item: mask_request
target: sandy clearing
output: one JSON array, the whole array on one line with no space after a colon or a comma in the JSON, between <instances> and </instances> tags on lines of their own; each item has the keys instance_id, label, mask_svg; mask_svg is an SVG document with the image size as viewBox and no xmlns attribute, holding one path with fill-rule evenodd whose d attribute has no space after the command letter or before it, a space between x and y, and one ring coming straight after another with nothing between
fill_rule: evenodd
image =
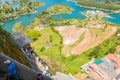
<instances>
[{"instance_id":1,"label":"sandy clearing","mask_svg":"<svg viewBox=\"0 0 120 80\"><path fill-rule=\"evenodd\" d=\"M54 28L59 31L59 32L63 38L63 44L66 45L72 45L73 44L77 41L78 41L83 32L85 32L86 28L76 28L76 26L74 25L70 25L72 26L59 26Z\"/></svg>"},{"instance_id":2,"label":"sandy clearing","mask_svg":"<svg viewBox=\"0 0 120 80\"><path fill-rule=\"evenodd\" d=\"M86 30L85 35L83 40L79 45L72 49L71 53L74 54L79 54L86 50L92 38L90 31L87 29Z\"/></svg>"}]
</instances>

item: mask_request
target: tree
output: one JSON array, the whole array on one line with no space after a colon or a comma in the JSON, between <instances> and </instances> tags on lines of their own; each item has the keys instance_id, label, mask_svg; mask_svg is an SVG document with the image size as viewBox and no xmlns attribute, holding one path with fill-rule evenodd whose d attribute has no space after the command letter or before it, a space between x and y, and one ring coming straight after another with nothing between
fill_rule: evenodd
<instances>
[{"instance_id":1,"label":"tree","mask_svg":"<svg viewBox=\"0 0 120 80\"><path fill-rule=\"evenodd\" d=\"M103 26L103 31L105 31L105 30L108 26L108 24L105 24L104 28Z\"/></svg>"}]
</instances>

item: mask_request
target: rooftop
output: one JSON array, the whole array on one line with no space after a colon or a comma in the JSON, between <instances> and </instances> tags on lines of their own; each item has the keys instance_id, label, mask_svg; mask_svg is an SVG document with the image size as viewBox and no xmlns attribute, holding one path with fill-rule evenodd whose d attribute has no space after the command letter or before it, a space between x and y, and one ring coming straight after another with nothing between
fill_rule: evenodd
<instances>
[{"instance_id":1,"label":"rooftop","mask_svg":"<svg viewBox=\"0 0 120 80\"><path fill-rule=\"evenodd\" d=\"M109 80L113 80L111 79L119 80L120 78L120 58L118 58L113 54L108 54L108 55L101 59L96 61L93 63L90 62L86 64L81 67L83 70L89 74L89 76L97 80L104 80L102 79Z\"/></svg>"},{"instance_id":2,"label":"rooftop","mask_svg":"<svg viewBox=\"0 0 120 80\"><path fill-rule=\"evenodd\" d=\"M22 33L20 32L14 32L12 35L17 45L21 48L30 43L31 42L33 41Z\"/></svg>"},{"instance_id":3,"label":"rooftop","mask_svg":"<svg viewBox=\"0 0 120 80\"><path fill-rule=\"evenodd\" d=\"M115 70L116 63L115 63L107 58L105 56L102 60L104 61L102 63L98 65L102 70L106 72L111 79L114 77L116 77L118 75ZM109 69L108 70L108 68L109 68Z\"/></svg>"}]
</instances>

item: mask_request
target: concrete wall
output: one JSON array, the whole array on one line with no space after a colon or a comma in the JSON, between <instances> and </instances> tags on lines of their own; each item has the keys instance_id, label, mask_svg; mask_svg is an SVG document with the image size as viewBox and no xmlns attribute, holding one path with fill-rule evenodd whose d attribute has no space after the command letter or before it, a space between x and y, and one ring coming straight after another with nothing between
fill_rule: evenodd
<instances>
[{"instance_id":1,"label":"concrete wall","mask_svg":"<svg viewBox=\"0 0 120 80\"><path fill-rule=\"evenodd\" d=\"M4 55L5 54L0 53L0 71L6 71L7 65L3 64L3 60L4 61L8 59L12 60L14 63L15 61L17 71L18 78L19 77L24 80L32 80L36 78L38 73L37 72L33 70L28 67L27 67L22 64L18 62L13 60L12 58L9 57Z\"/></svg>"}]
</instances>

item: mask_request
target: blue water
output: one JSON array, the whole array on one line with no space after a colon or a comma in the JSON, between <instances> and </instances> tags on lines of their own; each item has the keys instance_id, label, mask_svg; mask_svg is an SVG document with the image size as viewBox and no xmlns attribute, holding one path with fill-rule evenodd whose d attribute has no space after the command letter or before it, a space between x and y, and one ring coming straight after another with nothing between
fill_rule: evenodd
<instances>
[{"instance_id":1,"label":"blue water","mask_svg":"<svg viewBox=\"0 0 120 80\"><path fill-rule=\"evenodd\" d=\"M120 25L120 13L115 13L117 14L114 13L112 14L108 14L112 17L110 18L104 18L104 20L114 23Z\"/></svg>"},{"instance_id":2,"label":"blue water","mask_svg":"<svg viewBox=\"0 0 120 80\"><path fill-rule=\"evenodd\" d=\"M102 63L103 61L100 59L94 62L94 63L98 65Z\"/></svg>"},{"instance_id":3,"label":"blue water","mask_svg":"<svg viewBox=\"0 0 120 80\"><path fill-rule=\"evenodd\" d=\"M15 9L20 7L20 4L18 3L14 3L16 4L13 4L12 8Z\"/></svg>"},{"instance_id":4,"label":"blue water","mask_svg":"<svg viewBox=\"0 0 120 80\"><path fill-rule=\"evenodd\" d=\"M102 0L94 0L95 2L99 4L104 3L100 1Z\"/></svg>"},{"instance_id":5,"label":"blue water","mask_svg":"<svg viewBox=\"0 0 120 80\"><path fill-rule=\"evenodd\" d=\"M11 4L12 4L12 0L1 0L1 2L0 6L4 6L2 5L5 4L6 1Z\"/></svg>"},{"instance_id":6,"label":"blue water","mask_svg":"<svg viewBox=\"0 0 120 80\"><path fill-rule=\"evenodd\" d=\"M71 7L72 9L73 7L73 12L70 14L61 14L53 16L51 17L59 19L63 18L64 19L69 19L76 18L85 19L85 16L84 16L80 13L87 10L92 10L88 8L85 8L77 6L75 2L69 2L66 0L33 0L35 1L44 2L45 3L44 6L37 9L36 8L36 13L32 14L28 14L24 15L19 18L13 20L9 20L5 22L5 24L1 27L10 32L12 32L12 29L15 23L20 22L21 22L22 26L27 26L34 20L36 15L40 14L41 11L46 11L47 9L48 8L53 5L58 4L63 4ZM104 18L104 20L114 23L120 25L120 14L111 14L109 15L113 18Z\"/></svg>"}]
</instances>

